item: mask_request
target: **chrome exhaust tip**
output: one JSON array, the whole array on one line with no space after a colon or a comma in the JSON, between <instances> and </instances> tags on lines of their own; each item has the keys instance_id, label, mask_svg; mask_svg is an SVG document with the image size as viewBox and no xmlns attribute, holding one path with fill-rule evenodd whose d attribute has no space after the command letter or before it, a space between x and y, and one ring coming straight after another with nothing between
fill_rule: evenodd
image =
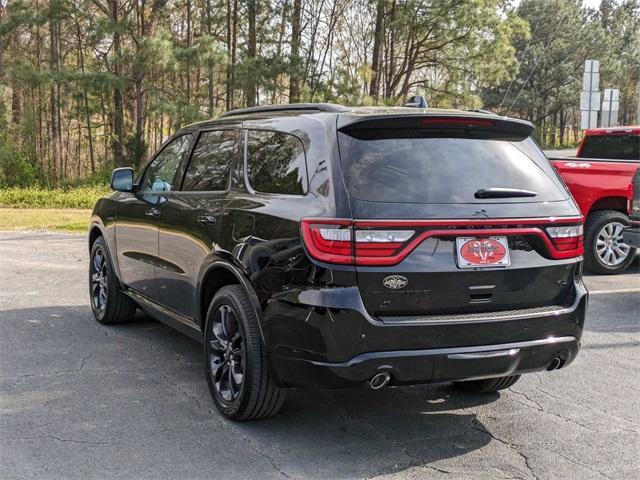
<instances>
[{"instance_id":1,"label":"chrome exhaust tip","mask_svg":"<svg viewBox=\"0 0 640 480\"><path fill-rule=\"evenodd\" d=\"M387 386L391 378L390 374L387 372L382 372L373 376L370 381L369 385L372 390L378 390L383 388Z\"/></svg>"},{"instance_id":2,"label":"chrome exhaust tip","mask_svg":"<svg viewBox=\"0 0 640 480\"><path fill-rule=\"evenodd\" d=\"M547 366L546 370L549 371L555 370L561 367L563 362L561 358L559 357L555 357Z\"/></svg>"}]
</instances>

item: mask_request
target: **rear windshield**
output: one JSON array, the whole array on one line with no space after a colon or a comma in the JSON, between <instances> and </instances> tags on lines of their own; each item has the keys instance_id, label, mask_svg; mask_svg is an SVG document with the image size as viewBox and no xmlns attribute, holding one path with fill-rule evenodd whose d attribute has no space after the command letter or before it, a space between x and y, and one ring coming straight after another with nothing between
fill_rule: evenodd
<instances>
[{"instance_id":1,"label":"rear windshield","mask_svg":"<svg viewBox=\"0 0 640 480\"><path fill-rule=\"evenodd\" d=\"M584 139L580 156L584 158L619 159L620 160L640 160L640 135L597 135L595 136L588 136Z\"/></svg>"},{"instance_id":2,"label":"rear windshield","mask_svg":"<svg viewBox=\"0 0 640 480\"><path fill-rule=\"evenodd\" d=\"M388 133L383 136L372 133L358 133L358 138L339 132L339 142L342 166L345 182L350 195L361 200L382 202L446 204L451 203L492 203L558 201L567 199L567 193L545 156L530 138L517 142L489 139L453 138L388 138ZM474 195L478 190L492 188L521 189L536 192L536 196L530 197L477 199Z\"/></svg>"}]
</instances>

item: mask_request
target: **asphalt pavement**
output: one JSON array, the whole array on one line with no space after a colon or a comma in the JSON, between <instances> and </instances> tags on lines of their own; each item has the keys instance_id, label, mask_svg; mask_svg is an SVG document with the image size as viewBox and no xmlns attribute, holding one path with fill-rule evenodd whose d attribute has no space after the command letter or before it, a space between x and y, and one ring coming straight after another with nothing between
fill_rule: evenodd
<instances>
[{"instance_id":1,"label":"asphalt pavement","mask_svg":"<svg viewBox=\"0 0 640 480\"><path fill-rule=\"evenodd\" d=\"M114 327L101 326L92 319L87 296L87 247L85 236L0 231L0 479L206 479L303 478L320 479L363 478L419 479L638 479L640 469L640 265L637 261L630 272L616 277L589 277L585 280L592 292L582 350L575 362L564 370L526 375L513 387L498 394L475 396L458 392L447 385L416 386L372 392L365 390L332 392L292 391L281 413L272 419L251 423L234 423L221 418L213 407L204 377L200 344L143 315L134 323Z\"/></svg>"}]
</instances>

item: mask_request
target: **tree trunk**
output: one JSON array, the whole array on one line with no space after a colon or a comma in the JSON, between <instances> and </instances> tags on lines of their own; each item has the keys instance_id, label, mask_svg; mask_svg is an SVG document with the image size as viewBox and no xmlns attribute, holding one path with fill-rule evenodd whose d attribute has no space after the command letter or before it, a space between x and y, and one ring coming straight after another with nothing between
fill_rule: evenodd
<instances>
[{"instance_id":1,"label":"tree trunk","mask_svg":"<svg viewBox=\"0 0 640 480\"><path fill-rule=\"evenodd\" d=\"M384 10L384 0L378 0L377 3L374 36L374 42L371 65L371 69L372 71L370 85L369 94L377 103L379 88L379 74L381 50L381 46L384 40L383 20Z\"/></svg>"},{"instance_id":2,"label":"tree trunk","mask_svg":"<svg viewBox=\"0 0 640 480\"><path fill-rule=\"evenodd\" d=\"M290 103L296 103L300 101L300 61L299 54L301 39L301 18L302 0L294 0L291 23L292 27L291 44L290 71L289 100Z\"/></svg>"},{"instance_id":3,"label":"tree trunk","mask_svg":"<svg viewBox=\"0 0 640 480\"><path fill-rule=\"evenodd\" d=\"M60 151L61 147L58 142L59 136L59 126L57 122L58 118L57 112L58 102L56 97L57 91L55 83L52 83L50 87L49 109L50 119L50 133L52 166L51 176L54 183L57 183L58 171L58 166L60 163ZM53 73L57 70L58 61L57 57L56 26L56 19L50 20L50 68Z\"/></svg>"},{"instance_id":4,"label":"tree trunk","mask_svg":"<svg viewBox=\"0 0 640 480\"><path fill-rule=\"evenodd\" d=\"M208 113L211 118L214 113L214 66L213 61L210 57L207 62L207 70L208 92ZM210 38L212 38L212 23L211 0L206 0L206 21L207 33Z\"/></svg>"},{"instance_id":5,"label":"tree trunk","mask_svg":"<svg viewBox=\"0 0 640 480\"><path fill-rule=\"evenodd\" d=\"M249 69L246 71L245 86L245 101L248 108L256 105L257 93L257 75L256 62L257 58L256 21L256 0L248 0L248 27L247 50L247 56L249 65Z\"/></svg>"},{"instance_id":6,"label":"tree trunk","mask_svg":"<svg viewBox=\"0 0 640 480\"><path fill-rule=\"evenodd\" d=\"M91 173L94 174L96 170L95 165L95 161L93 141L93 136L87 89L83 83L83 102L87 132L89 154ZM80 25L79 22L76 26L76 31L78 42L78 61L81 73L84 78L85 72L84 55ZM78 122L79 126L80 122Z\"/></svg>"},{"instance_id":7,"label":"tree trunk","mask_svg":"<svg viewBox=\"0 0 640 480\"><path fill-rule=\"evenodd\" d=\"M120 167L125 166L124 151L124 140L125 136L124 129L124 113L122 87L118 83L113 90L113 125L114 137L112 147L115 167ZM121 44L121 37L118 24L119 22L119 9L118 0L110 0L111 12L111 19L114 28L113 39L114 65L113 69L115 77L119 82L121 79L121 61L122 57Z\"/></svg>"}]
</instances>

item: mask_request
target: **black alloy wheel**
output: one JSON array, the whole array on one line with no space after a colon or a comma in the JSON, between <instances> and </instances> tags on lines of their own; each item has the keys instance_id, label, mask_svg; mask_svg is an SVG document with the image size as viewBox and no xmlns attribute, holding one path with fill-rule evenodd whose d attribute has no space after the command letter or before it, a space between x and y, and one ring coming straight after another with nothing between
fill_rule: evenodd
<instances>
[{"instance_id":1,"label":"black alloy wheel","mask_svg":"<svg viewBox=\"0 0 640 480\"><path fill-rule=\"evenodd\" d=\"M107 306L108 294L109 290L108 285L108 280L107 261L105 253L101 245L97 245L94 250L90 268L91 301L94 311L98 313L103 313Z\"/></svg>"},{"instance_id":2,"label":"black alloy wheel","mask_svg":"<svg viewBox=\"0 0 640 480\"><path fill-rule=\"evenodd\" d=\"M91 246L89 272L89 285L90 303L95 319L102 324L115 324L129 322L134 316L137 306L122 290L112 267L109 252L103 237L99 236Z\"/></svg>"},{"instance_id":3,"label":"black alloy wheel","mask_svg":"<svg viewBox=\"0 0 640 480\"><path fill-rule=\"evenodd\" d=\"M209 327L211 330L208 342L208 352L207 359L215 390L222 402L229 404L236 400L242 391L245 373L244 368L246 361L244 338L241 325L238 321L233 311L229 305L221 305L215 312Z\"/></svg>"},{"instance_id":4,"label":"black alloy wheel","mask_svg":"<svg viewBox=\"0 0 640 480\"><path fill-rule=\"evenodd\" d=\"M257 312L244 288L239 284L224 286L215 295L208 308L204 330L204 358L206 378L213 401L219 411L228 418L234 420L252 420L270 417L279 411L286 397L286 391L277 384L269 368L268 361L264 353Z\"/></svg>"}]
</instances>

